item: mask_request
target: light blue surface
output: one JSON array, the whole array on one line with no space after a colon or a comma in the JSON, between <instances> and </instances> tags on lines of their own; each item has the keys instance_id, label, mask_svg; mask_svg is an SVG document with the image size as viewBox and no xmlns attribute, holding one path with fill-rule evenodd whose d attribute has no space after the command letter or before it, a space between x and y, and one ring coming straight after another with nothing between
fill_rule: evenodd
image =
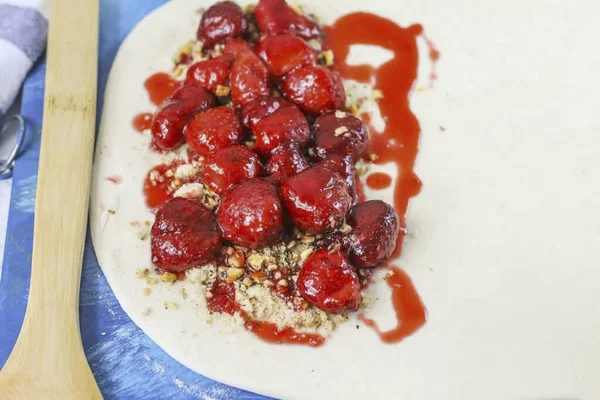
<instances>
[{"instance_id":1,"label":"light blue surface","mask_svg":"<svg viewBox=\"0 0 600 400\"><path fill-rule=\"evenodd\" d=\"M89 234L86 241L80 299L80 318L83 343L88 360L105 399L254 399L266 398L215 382L193 372L175 361L148 338L129 318L121 308L100 269L91 245ZM45 64L42 60L32 71L26 82L23 94L22 113L29 125L29 143L26 152L17 161L14 172L13 192L10 208L2 279L0 283L0 368L4 364L14 344L22 323L29 287L33 230L33 218L43 103ZM137 22L165 0L141 0L135 1L101 0L101 16L99 66L99 94L103 93L112 61L121 42ZM102 106L102 95L99 95L98 116Z\"/></svg>"}]
</instances>

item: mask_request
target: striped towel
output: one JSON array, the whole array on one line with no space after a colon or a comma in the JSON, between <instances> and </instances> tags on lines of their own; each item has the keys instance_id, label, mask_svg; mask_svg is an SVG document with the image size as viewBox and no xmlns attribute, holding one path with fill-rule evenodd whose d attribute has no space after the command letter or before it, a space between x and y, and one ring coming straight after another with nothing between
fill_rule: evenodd
<instances>
[{"instance_id":1,"label":"striped towel","mask_svg":"<svg viewBox=\"0 0 600 400\"><path fill-rule=\"evenodd\" d=\"M14 101L29 70L45 48L48 30L48 0L0 0L0 121Z\"/></svg>"}]
</instances>

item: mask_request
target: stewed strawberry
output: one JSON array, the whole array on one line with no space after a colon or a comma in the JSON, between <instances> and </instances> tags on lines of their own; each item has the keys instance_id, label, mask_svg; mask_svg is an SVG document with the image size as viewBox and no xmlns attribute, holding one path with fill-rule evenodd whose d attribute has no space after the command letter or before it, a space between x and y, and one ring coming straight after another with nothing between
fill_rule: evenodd
<instances>
[{"instance_id":1,"label":"stewed strawberry","mask_svg":"<svg viewBox=\"0 0 600 400\"><path fill-rule=\"evenodd\" d=\"M195 152L201 155L206 156L218 150L232 145L241 143L243 130L236 113L232 108L226 106L223 106L199 112L194 117L184 129L185 140Z\"/></svg>"},{"instance_id":2,"label":"stewed strawberry","mask_svg":"<svg viewBox=\"0 0 600 400\"><path fill-rule=\"evenodd\" d=\"M242 123L250 129L256 138L255 151L262 156L268 157L273 150L281 144L287 141L296 141L300 147L306 146L310 138L310 130L305 116L296 106L280 98L274 97L261 97L245 104L241 111L241 115Z\"/></svg>"},{"instance_id":3,"label":"stewed strawberry","mask_svg":"<svg viewBox=\"0 0 600 400\"><path fill-rule=\"evenodd\" d=\"M291 178L282 184L280 188L280 194L283 202L293 223L303 231L311 233L322 233L330 231L340 226L343 222L352 204L352 199L345 182L339 175L322 166L318 165L310 168Z\"/></svg>"},{"instance_id":4,"label":"stewed strawberry","mask_svg":"<svg viewBox=\"0 0 600 400\"><path fill-rule=\"evenodd\" d=\"M255 54L248 43L239 39L231 39L226 42L225 54L235 56L235 61L231 70L230 79L230 84L232 100L235 105L241 106L250 101L262 96L267 96L270 92L268 82L268 69L261 59Z\"/></svg>"},{"instance_id":5,"label":"stewed strawberry","mask_svg":"<svg viewBox=\"0 0 600 400\"><path fill-rule=\"evenodd\" d=\"M271 75L275 77L281 77L296 68L308 64L314 64L316 61L316 52L303 40L297 36L287 35L280 35L276 36L267 36L260 42L256 50L258 55L263 59L269 68Z\"/></svg>"},{"instance_id":6,"label":"stewed strawberry","mask_svg":"<svg viewBox=\"0 0 600 400\"><path fill-rule=\"evenodd\" d=\"M217 219L225 239L234 244L254 249L271 245L280 241L284 233L284 223L282 206L275 185L269 181L259 178L254 178L243 182L226 191L222 196L221 203L217 212Z\"/></svg>"},{"instance_id":7,"label":"stewed strawberry","mask_svg":"<svg viewBox=\"0 0 600 400\"><path fill-rule=\"evenodd\" d=\"M345 180L349 192L354 202L355 202L357 198L356 179L358 179L356 169L353 162L351 161L349 157L344 157L334 154L318 163L331 171L336 173Z\"/></svg>"},{"instance_id":8,"label":"stewed strawberry","mask_svg":"<svg viewBox=\"0 0 600 400\"><path fill-rule=\"evenodd\" d=\"M248 127L249 129L253 129L260 120L269 115L270 115L287 103L284 99L278 97L264 96L246 103L241 109L241 120L244 126Z\"/></svg>"},{"instance_id":9,"label":"stewed strawberry","mask_svg":"<svg viewBox=\"0 0 600 400\"><path fill-rule=\"evenodd\" d=\"M304 16L297 13L287 4L285 0L260 0L255 8L254 13L259 29L267 35L275 35L288 34L298 36L306 39L317 38L322 34L317 24L313 21Z\"/></svg>"},{"instance_id":10,"label":"stewed strawberry","mask_svg":"<svg viewBox=\"0 0 600 400\"><path fill-rule=\"evenodd\" d=\"M203 41L206 48L211 48L216 44L221 42L227 38L232 37L239 37L243 35L247 29L248 23L244 14L239 5L231 1L224 1L213 5L203 13L197 33L197 39Z\"/></svg>"},{"instance_id":11,"label":"stewed strawberry","mask_svg":"<svg viewBox=\"0 0 600 400\"><path fill-rule=\"evenodd\" d=\"M230 71L235 58L231 55L227 54L209 60L201 61L192 65L188 70L185 82L186 85L199 85L214 93L219 85L226 86L228 85Z\"/></svg>"},{"instance_id":12,"label":"stewed strawberry","mask_svg":"<svg viewBox=\"0 0 600 400\"><path fill-rule=\"evenodd\" d=\"M202 205L190 200L179 198L174 198L163 205L156 214L156 218L151 231L151 243L152 263L170 272L181 272L193 267L213 261L220 248L222 241L222 236L214 215Z\"/></svg>"},{"instance_id":13,"label":"stewed strawberry","mask_svg":"<svg viewBox=\"0 0 600 400\"><path fill-rule=\"evenodd\" d=\"M330 252L326 249L321 249L311 253L304 263L297 279L297 286L302 296L314 306L326 312L339 314L358 310L361 301L360 286L358 276L354 268L350 263L344 253L338 250Z\"/></svg>"},{"instance_id":14,"label":"stewed strawberry","mask_svg":"<svg viewBox=\"0 0 600 400\"><path fill-rule=\"evenodd\" d=\"M308 113L317 115L327 112L345 108L345 91L340 77L338 73L321 66L306 65L291 72L285 76L282 89L284 96Z\"/></svg>"},{"instance_id":15,"label":"stewed strawberry","mask_svg":"<svg viewBox=\"0 0 600 400\"><path fill-rule=\"evenodd\" d=\"M225 55L229 55L234 57L238 65L244 65L252 69L259 76L267 80L269 72L267 67L254 51L249 43L241 39L227 39L224 51Z\"/></svg>"},{"instance_id":16,"label":"stewed strawberry","mask_svg":"<svg viewBox=\"0 0 600 400\"><path fill-rule=\"evenodd\" d=\"M346 234L343 243L343 247L348 251L350 260L357 268L372 267L377 267L387 261L394 251L400 227L398 217L396 212L392 206L380 200L371 200L354 206L351 211L348 218L347 223L352 227L352 231Z\"/></svg>"},{"instance_id":17,"label":"stewed strawberry","mask_svg":"<svg viewBox=\"0 0 600 400\"><path fill-rule=\"evenodd\" d=\"M236 145L223 148L208 156L203 165L204 183L212 190L218 194L232 186L247 179L259 176L262 170L259 157L253 151L242 145Z\"/></svg>"},{"instance_id":18,"label":"stewed strawberry","mask_svg":"<svg viewBox=\"0 0 600 400\"><path fill-rule=\"evenodd\" d=\"M242 64L235 62L230 77L230 82L231 96L233 103L237 106L241 106L248 102L261 96L268 95L270 92L267 80L259 75L256 70L244 64Z\"/></svg>"},{"instance_id":19,"label":"stewed strawberry","mask_svg":"<svg viewBox=\"0 0 600 400\"><path fill-rule=\"evenodd\" d=\"M172 150L181 144L183 140L183 133L182 131L185 126L196 113L214 106L216 101L214 96L204 88L195 86L184 86L176 91L168 98L164 101L154 115L151 130L154 145L161 150Z\"/></svg>"},{"instance_id":20,"label":"stewed strawberry","mask_svg":"<svg viewBox=\"0 0 600 400\"><path fill-rule=\"evenodd\" d=\"M298 107L286 101L280 100L280 107L258 121L251 130L256 137L256 141L254 150L261 156L268 157L274 149L286 141L295 141L300 147L304 147L308 142L310 138L310 129L306 117Z\"/></svg>"},{"instance_id":21,"label":"stewed strawberry","mask_svg":"<svg viewBox=\"0 0 600 400\"><path fill-rule=\"evenodd\" d=\"M271 153L271 157L266 165L266 169L270 179L276 183L280 183L288 179L309 168L309 165L306 159L302 153L297 143L293 141L283 143L279 146Z\"/></svg>"},{"instance_id":22,"label":"stewed strawberry","mask_svg":"<svg viewBox=\"0 0 600 400\"><path fill-rule=\"evenodd\" d=\"M340 111L335 111L324 114L317 118L314 123L312 128L315 139L315 147L317 158L324 159L331 155L338 155L344 157L350 157L353 162L357 162L368 146L368 134L361 120L350 114Z\"/></svg>"}]
</instances>

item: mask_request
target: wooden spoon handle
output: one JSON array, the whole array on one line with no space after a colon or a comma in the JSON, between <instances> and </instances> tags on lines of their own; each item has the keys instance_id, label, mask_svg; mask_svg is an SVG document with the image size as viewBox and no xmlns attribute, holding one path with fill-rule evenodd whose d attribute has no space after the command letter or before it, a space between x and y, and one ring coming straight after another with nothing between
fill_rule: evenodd
<instances>
[{"instance_id":1,"label":"wooden spoon handle","mask_svg":"<svg viewBox=\"0 0 600 400\"><path fill-rule=\"evenodd\" d=\"M44 111L35 212L34 241L32 259L31 285L26 315L18 341L4 369L3 393L7 398L32 399L42 398L81 399L99 399L101 395L91 373L82 348L78 315L79 293L88 210L96 112L98 37L98 0L52 0L48 45Z\"/></svg>"}]
</instances>

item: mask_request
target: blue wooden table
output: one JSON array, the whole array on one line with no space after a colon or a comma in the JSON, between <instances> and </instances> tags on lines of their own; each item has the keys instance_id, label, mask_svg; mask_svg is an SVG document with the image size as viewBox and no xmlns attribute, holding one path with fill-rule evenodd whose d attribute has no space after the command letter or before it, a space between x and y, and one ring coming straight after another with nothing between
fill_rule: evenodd
<instances>
[{"instance_id":1,"label":"blue wooden table","mask_svg":"<svg viewBox=\"0 0 600 400\"><path fill-rule=\"evenodd\" d=\"M98 265L88 233L84 258L80 300L80 313L81 331L86 355L101 390L106 399L263 399L264 397L224 385L201 376L183 366L169 356L146 336L130 319L121 308ZM0 368L4 365L16 340L24 315L29 287L33 230L34 207L43 105L45 63L42 59L30 73L23 90L22 113L29 126L27 151L19 158L15 166L2 278L0 282ZM120 44L136 23L165 0L141 0L135 1L101 0L98 117L102 108L102 99L107 78L112 62Z\"/></svg>"}]
</instances>

